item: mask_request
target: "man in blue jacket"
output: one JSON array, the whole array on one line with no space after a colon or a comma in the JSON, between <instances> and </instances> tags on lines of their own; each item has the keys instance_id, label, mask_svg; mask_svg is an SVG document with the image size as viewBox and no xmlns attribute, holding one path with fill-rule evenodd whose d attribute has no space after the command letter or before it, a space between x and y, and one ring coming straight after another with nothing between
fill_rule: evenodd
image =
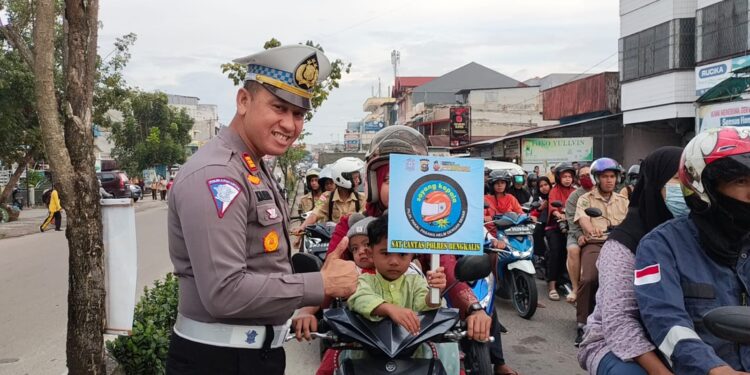
<instances>
[{"instance_id":1,"label":"man in blue jacket","mask_svg":"<svg viewBox=\"0 0 750 375\"><path fill-rule=\"evenodd\" d=\"M750 288L750 146L750 128L723 127L698 134L686 147L683 154L679 172L686 203L691 209L691 215L674 219L660 226L642 240L637 250L634 280L636 296L643 322L655 344L671 366L675 374L746 374L750 369L750 345L740 345L720 339L708 332L702 324L702 316L715 307L747 305Z\"/></svg>"}]
</instances>

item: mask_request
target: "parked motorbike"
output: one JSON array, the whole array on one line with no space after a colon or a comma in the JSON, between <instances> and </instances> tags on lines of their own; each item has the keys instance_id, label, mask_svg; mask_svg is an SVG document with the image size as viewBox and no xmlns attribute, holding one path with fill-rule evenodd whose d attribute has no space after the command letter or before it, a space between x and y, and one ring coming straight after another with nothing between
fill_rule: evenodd
<instances>
[{"instance_id":1,"label":"parked motorbike","mask_svg":"<svg viewBox=\"0 0 750 375\"><path fill-rule=\"evenodd\" d=\"M536 272L532 261L533 251L533 233L536 225L528 215L510 212L494 217L493 222L497 228L499 240L504 238L507 244L506 249L496 249L485 245L485 250L498 253L497 280L497 293L501 298L510 299L519 316L525 319L530 319L536 311L538 294L534 277Z\"/></svg>"},{"instance_id":2,"label":"parked motorbike","mask_svg":"<svg viewBox=\"0 0 750 375\"><path fill-rule=\"evenodd\" d=\"M445 308L418 314L420 321L420 333L413 335L387 318L375 323L364 319L344 307L335 307L325 311L318 332L311 335L315 338L329 341L332 348L344 351L363 351L367 354L361 358L347 356L339 361L335 374L339 375L362 374L422 374L447 375L442 358L437 357L436 343L449 342L458 342L466 338L464 323L459 320L459 312L455 309ZM456 265L456 276L458 280L466 282L485 278L491 273L491 265L486 256L462 257ZM310 254L298 253L291 258L295 272L314 272L319 270L320 261ZM430 358L411 358L420 347L433 354ZM487 350L485 367L490 370L481 374L492 374L492 369ZM294 335L290 333L287 337L287 341L294 339Z\"/></svg>"}]
</instances>

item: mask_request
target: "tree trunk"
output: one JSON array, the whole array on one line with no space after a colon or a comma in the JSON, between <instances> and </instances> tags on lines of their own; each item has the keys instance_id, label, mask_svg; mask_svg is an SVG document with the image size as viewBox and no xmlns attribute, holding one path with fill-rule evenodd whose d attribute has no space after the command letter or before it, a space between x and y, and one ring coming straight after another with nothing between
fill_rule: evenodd
<instances>
[{"instance_id":1,"label":"tree trunk","mask_svg":"<svg viewBox=\"0 0 750 375\"><path fill-rule=\"evenodd\" d=\"M93 142L91 120L98 20L98 0L66 0L64 22L66 26L64 38L66 56L64 56L65 95L60 101L64 115L61 124L54 84L54 27L55 17L53 0L41 0L36 3L36 18L34 30L35 57L34 62L35 91L43 141L53 172L53 179L68 218L66 235L69 247L68 327L66 349L69 374L105 374L103 339L105 290L104 283L102 229L98 189L94 167Z\"/></svg>"},{"instance_id":2,"label":"tree trunk","mask_svg":"<svg viewBox=\"0 0 750 375\"><path fill-rule=\"evenodd\" d=\"M31 160L32 157L30 152L26 154L21 162L19 162L18 166L11 176L8 183L5 187L3 191L0 195L0 204L7 202L13 190L20 179L22 173L24 169Z\"/></svg>"}]
</instances>

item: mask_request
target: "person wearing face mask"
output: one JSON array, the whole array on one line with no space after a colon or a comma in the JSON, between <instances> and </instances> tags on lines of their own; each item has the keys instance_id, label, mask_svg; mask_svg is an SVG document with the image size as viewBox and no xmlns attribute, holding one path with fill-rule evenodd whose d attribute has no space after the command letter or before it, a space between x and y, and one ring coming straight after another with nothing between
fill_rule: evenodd
<instances>
[{"instance_id":1,"label":"person wearing face mask","mask_svg":"<svg viewBox=\"0 0 750 375\"><path fill-rule=\"evenodd\" d=\"M649 339L639 319L639 314L633 287L635 254L641 238L659 225L673 218L687 215L687 206L681 192L677 173L682 149L678 147L663 147L650 154L644 161L632 194L626 218L612 233L602 248L597 264L600 275L595 309L588 319L584 336L578 355L579 365L593 375L636 374L672 374L660 360L655 346ZM674 196L674 187L677 187L678 196Z\"/></svg>"},{"instance_id":2,"label":"person wearing face mask","mask_svg":"<svg viewBox=\"0 0 750 375\"><path fill-rule=\"evenodd\" d=\"M750 188L750 128L727 127L708 129L699 134L688 143L681 157L679 176L686 203L690 208L690 214L668 221L644 237L638 246L635 259L634 287L642 321L655 345L668 361L675 374L693 375L750 374L750 345L733 343L713 336L701 323L703 315L715 307L748 305L748 294L750 290Z\"/></svg>"},{"instance_id":3,"label":"person wearing face mask","mask_svg":"<svg viewBox=\"0 0 750 375\"><path fill-rule=\"evenodd\" d=\"M593 189L594 184L590 174L590 168L587 164L578 168L578 179L580 187L570 195L565 205L565 213L568 226L567 241L566 245L567 253L567 260L566 264L569 277L571 281L572 290L566 297L567 302L571 303L575 303L577 298L576 290L578 290L581 270L580 261L581 247L586 244L586 238L577 222L574 220L577 209L577 204L580 197Z\"/></svg>"}]
</instances>

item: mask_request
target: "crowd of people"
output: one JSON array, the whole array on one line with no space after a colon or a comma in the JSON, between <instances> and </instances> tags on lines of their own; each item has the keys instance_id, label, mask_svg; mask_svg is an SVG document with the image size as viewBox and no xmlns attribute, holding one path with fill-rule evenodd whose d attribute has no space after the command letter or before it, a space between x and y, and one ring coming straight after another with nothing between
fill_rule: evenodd
<instances>
[{"instance_id":1,"label":"crowd of people","mask_svg":"<svg viewBox=\"0 0 750 375\"><path fill-rule=\"evenodd\" d=\"M335 299L348 299L348 307L369 320L390 319L412 334L420 328L415 313L439 306L425 297L429 287L444 289L466 326L466 340L485 343L495 374L518 374L505 362L497 312L486 312L467 283L456 281L457 256L440 255L439 266L431 270L430 257L388 253L387 244L389 212L390 154L428 155L426 139L413 128L397 125L385 127L374 136L364 162L346 157L305 177L310 192L302 205L310 212L302 226L289 231L288 205L263 157L284 154L302 133L305 115L311 110L313 87L331 73L331 64L322 51L301 44L275 47L235 61L247 66L245 81L236 96L237 110L230 124L185 163L170 192L168 220L170 254L180 286L178 313L170 343L165 372L177 374L284 374L286 363L283 343L291 325L299 340L310 339L319 322L315 313ZM727 126L697 134L684 148L662 148L646 156L638 167L625 172L618 162L604 156L588 165L561 163L543 177L538 169L531 174L489 170L486 176L485 217L523 210L527 202L537 223L535 251L545 269L549 300L560 300L563 289L567 301L576 304L578 361L591 374L747 374L750 369L750 345L730 342L713 335L702 321L704 313L719 306L747 306L750 278L750 129ZM321 271L294 274L290 264L291 232L299 234L307 224L327 220L336 224ZM331 374L345 354L329 348L321 362L317 374ZM492 248L507 248L507 239L494 237L491 225L486 232ZM440 358L460 358L455 351ZM434 351L456 350L443 346Z\"/></svg>"},{"instance_id":2,"label":"crowd of people","mask_svg":"<svg viewBox=\"0 0 750 375\"><path fill-rule=\"evenodd\" d=\"M532 173L485 169L485 220L489 236L498 236L492 218L507 212L528 213L537 224L534 234L535 265L548 283L547 299L554 301L564 300L575 305L577 326L574 342L579 347L580 366L593 374L733 373L733 369L748 369L749 348L720 341L695 324L709 308L727 304L746 304L750 265L746 260L748 255L750 167L750 144L745 130L726 128L719 132L699 135L685 148L661 147L625 171L617 161L605 157L586 163L559 163L550 176L539 176L538 168ZM308 194L300 199L300 211L312 212L296 232L315 222L331 221L338 223L330 249L334 249L342 238L349 237L350 257L364 276L356 293L350 300L351 309L373 319L386 315L413 332L415 319L408 311L428 308L419 297L392 309L393 297L383 296L388 284L408 272L408 264L417 264L416 270L425 264L399 254L388 254L378 245L387 233L387 222L382 218L387 209L388 164L374 164L368 154L366 196L357 192L362 164L344 158L330 166L334 179L318 170L307 171L306 182ZM300 338L310 331L314 313L324 306L315 306L294 320ZM500 339L492 356L499 373L516 373L504 363ZM442 256L438 281L445 275L452 283L454 256ZM638 269L658 266L659 282L639 282ZM495 334L496 318L488 317L487 325L476 336ZM333 355L326 355L318 374L332 372ZM428 281L406 283L402 288L426 291ZM686 265L698 261L705 274L697 276ZM685 260L683 247L690 248L693 256ZM734 144L733 152L721 148L721 144ZM600 214L589 216L588 208L597 209ZM409 131L392 126L391 133ZM329 179L333 182L329 190L322 188ZM465 300L464 310L477 301ZM416 271L408 279L422 279ZM388 155L375 145L374 152ZM707 143L714 149L706 154ZM411 149L408 154L425 152ZM455 292L456 297L470 295ZM365 221L359 213L369 215Z\"/></svg>"}]
</instances>

